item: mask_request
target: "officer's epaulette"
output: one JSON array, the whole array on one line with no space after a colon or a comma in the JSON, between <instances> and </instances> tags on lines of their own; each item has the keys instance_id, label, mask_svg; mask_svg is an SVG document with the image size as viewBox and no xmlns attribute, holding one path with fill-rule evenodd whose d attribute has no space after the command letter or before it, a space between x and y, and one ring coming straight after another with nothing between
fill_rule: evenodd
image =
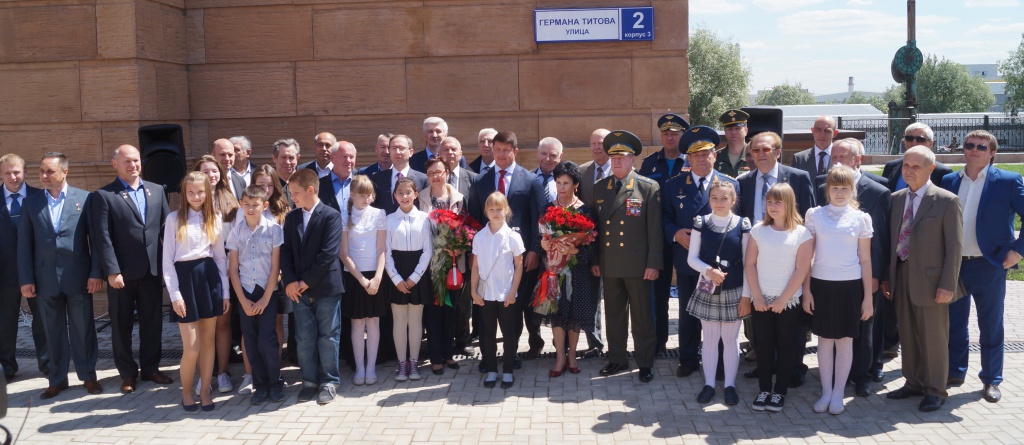
<instances>
[{"instance_id":1,"label":"officer's epaulette","mask_svg":"<svg viewBox=\"0 0 1024 445\"><path fill-rule=\"evenodd\" d=\"M688 173L691 171L691 167L682 167L680 170L680 174L683 173Z\"/></svg>"},{"instance_id":2,"label":"officer's epaulette","mask_svg":"<svg viewBox=\"0 0 1024 445\"><path fill-rule=\"evenodd\" d=\"M641 175L636 175L637 180L648 184L652 184L656 183L656 181Z\"/></svg>"},{"instance_id":3,"label":"officer's epaulette","mask_svg":"<svg viewBox=\"0 0 1024 445\"><path fill-rule=\"evenodd\" d=\"M731 179L736 180L736 177L734 177L725 173L721 172L715 172L720 175Z\"/></svg>"}]
</instances>

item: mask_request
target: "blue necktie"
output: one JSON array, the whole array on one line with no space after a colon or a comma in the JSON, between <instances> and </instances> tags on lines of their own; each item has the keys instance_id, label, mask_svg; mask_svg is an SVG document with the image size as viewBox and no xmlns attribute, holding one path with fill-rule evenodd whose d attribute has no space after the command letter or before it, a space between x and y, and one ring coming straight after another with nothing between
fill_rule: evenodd
<instances>
[{"instance_id":1,"label":"blue necktie","mask_svg":"<svg viewBox=\"0 0 1024 445\"><path fill-rule=\"evenodd\" d=\"M772 176L770 175L762 175L763 183L761 197L762 211L760 217L761 220L763 220L766 213L766 197L768 190L771 186L771 182Z\"/></svg>"},{"instance_id":2,"label":"blue necktie","mask_svg":"<svg viewBox=\"0 0 1024 445\"><path fill-rule=\"evenodd\" d=\"M12 201L11 205L10 210L11 219L15 227L17 228L20 217L21 207L20 198L21 198L20 194L12 194L11 197Z\"/></svg>"}]
</instances>

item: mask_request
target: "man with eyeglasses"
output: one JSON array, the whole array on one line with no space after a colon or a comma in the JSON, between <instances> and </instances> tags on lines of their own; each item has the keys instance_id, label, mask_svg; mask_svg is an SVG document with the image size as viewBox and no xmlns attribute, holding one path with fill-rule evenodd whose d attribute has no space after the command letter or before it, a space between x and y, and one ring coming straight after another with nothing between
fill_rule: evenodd
<instances>
[{"instance_id":1,"label":"man with eyeglasses","mask_svg":"<svg viewBox=\"0 0 1024 445\"><path fill-rule=\"evenodd\" d=\"M903 143L905 151L910 148L916 146L924 146L934 152L934 142L935 144L934 132L928 125L920 122L916 122L909 125L905 130ZM902 167L903 159L901 158L886 163L883 169L882 176L888 179L890 191L894 192L907 187L907 184L902 177ZM935 167L931 175L930 180L936 184L940 184L943 177L953 171L947 166L935 161Z\"/></svg>"},{"instance_id":2,"label":"man with eyeglasses","mask_svg":"<svg viewBox=\"0 0 1024 445\"><path fill-rule=\"evenodd\" d=\"M394 186L398 180L404 177L412 177L419 191L429 186L427 175L411 168L410 161L412 154L412 139L406 135L400 134L392 137L389 143L389 152L393 167L380 171L373 175L371 179L374 184L375 192L375 199L372 205L377 208L384 209L387 215L393 213L398 209L398 205L393 195Z\"/></svg>"},{"instance_id":3,"label":"man with eyeglasses","mask_svg":"<svg viewBox=\"0 0 1024 445\"><path fill-rule=\"evenodd\" d=\"M996 168L993 164L998 142L992 134L984 130L975 130L968 134L963 145L965 165L962 171L945 175L941 183L943 188L959 196L962 211L963 237L963 254L960 271L960 279L969 298L963 298L952 303L949 308L949 370L948 385L957 386L963 384L968 368L970 301L973 297L977 311L981 350L981 368L979 377L984 386L983 398L992 404L1002 399L999 386L1002 381L1004 346L1003 318L1007 270L1016 267L1024 251L1024 239L1014 235L1013 223L1015 214L1024 217L1024 183L1020 174Z\"/></svg>"}]
</instances>

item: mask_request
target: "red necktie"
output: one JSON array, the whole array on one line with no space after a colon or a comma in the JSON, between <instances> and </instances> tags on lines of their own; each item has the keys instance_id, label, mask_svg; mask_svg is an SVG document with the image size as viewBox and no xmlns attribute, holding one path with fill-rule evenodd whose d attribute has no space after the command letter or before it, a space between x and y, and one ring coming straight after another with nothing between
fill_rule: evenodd
<instances>
[{"instance_id":1,"label":"red necktie","mask_svg":"<svg viewBox=\"0 0 1024 445\"><path fill-rule=\"evenodd\" d=\"M500 170L499 173L498 191L503 194L506 194L506 185L505 176L507 172L507 170Z\"/></svg>"}]
</instances>

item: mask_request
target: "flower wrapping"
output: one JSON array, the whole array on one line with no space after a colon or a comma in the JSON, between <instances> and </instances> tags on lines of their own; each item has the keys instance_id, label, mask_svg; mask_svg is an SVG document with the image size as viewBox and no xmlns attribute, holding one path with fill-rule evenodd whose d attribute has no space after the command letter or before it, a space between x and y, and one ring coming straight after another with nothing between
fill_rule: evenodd
<instances>
[{"instance_id":1,"label":"flower wrapping","mask_svg":"<svg viewBox=\"0 0 1024 445\"><path fill-rule=\"evenodd\" d=\"M593 220L574 208L564 208L560 206L551 206L539 220L539 230L542 235L541 246L546 252L545 267L537 283L531 304L537 314L548 315L558 312L558 302L561 297L561 283L567 283L565 298L570 301L572 293L570 268L577 263L578 247L593 242L596 238L595 224Z\"/></svg>"},{"instance_id":2,"label":"flower wrapping","mask_svg":"<svg viewBox=\"0 0 1024 445\"><path fill-rule=\"evenodd\" d=\"M456 266L458 257L467 251L471 249L473 237L482 226L466 213L457 213L450 210L436 209L429 214L434 231L433 250L430 266L435 302L436 306L453 306L447 284L449 274Z\"/></svg>"}]
</instances>

